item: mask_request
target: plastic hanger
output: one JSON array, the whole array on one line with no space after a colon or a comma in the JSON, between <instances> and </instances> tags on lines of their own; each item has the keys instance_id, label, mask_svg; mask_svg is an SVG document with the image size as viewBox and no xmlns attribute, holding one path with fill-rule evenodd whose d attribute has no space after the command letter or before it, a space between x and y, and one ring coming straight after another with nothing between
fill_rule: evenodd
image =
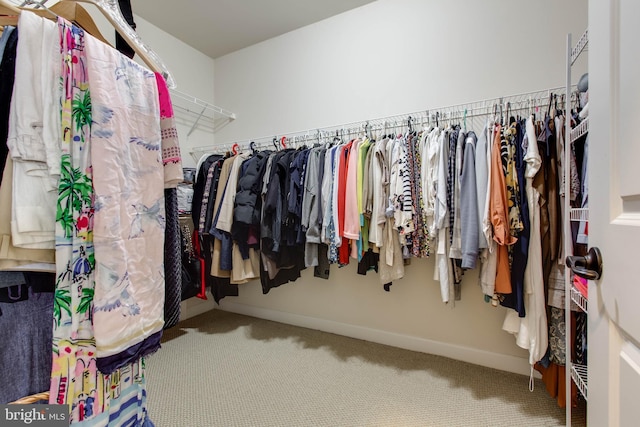
<instances>
[{"instance_id":1,"label":"plastic hanger","mask_svg":"<svg viewBox=\"0 0 640 427\"><path fill-rule=\"evenodd\" d=\"M138 34L131 28L124 18L120 10L117 0L61 0L61 2L80 2L93 4L106 17L116 30L133 49L134 51L150 69L163 75L169 88L176 89L176 83L164 62L161 59L149 46L145 44Z\"/></svg>"},{"instance_id":2,"label":"plastic hanger","mask_svg":"<svg viewBox=\"0 0 640 427\"><path fill-rule=\"evenodd\" d=\"M45 5L46 1L42 1L38 2L34 0L25 0L20 7L35 13L43 17L55 20L59 17L58 14L54 13L50 8ZM23 6L35 6L32 8L26 8Z\"/></svg>"},{"instance_id":3,"label":"plastic hanger","mask_svg":"<svg viewBox=\"0 0 640 427\"><path fill-rule=\"evenodd\" d=\"M466 132L467 130L467 110L465 107L463 115L463 131Z\"/></svg>"}]
</instances>

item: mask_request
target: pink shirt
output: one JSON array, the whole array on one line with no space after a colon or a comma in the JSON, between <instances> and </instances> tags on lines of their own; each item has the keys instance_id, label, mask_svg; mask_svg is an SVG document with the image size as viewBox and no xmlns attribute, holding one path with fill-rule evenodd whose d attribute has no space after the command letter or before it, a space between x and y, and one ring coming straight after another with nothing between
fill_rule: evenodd
<instances>
[{"instance_id":1,"label":"pink shirt","mask_svg":"<svg viewBox=\"0 0 640 427\"><path fill-rule=\"evenodd\" d=\"M349 239L356 240L360 238L360 218L358 206L357 179L358 149L362 141L358 139L352 142L351 153L348 160L347 175L345 185L345 203L344 226L344 237Z\"/></svg>"}]
</instances>

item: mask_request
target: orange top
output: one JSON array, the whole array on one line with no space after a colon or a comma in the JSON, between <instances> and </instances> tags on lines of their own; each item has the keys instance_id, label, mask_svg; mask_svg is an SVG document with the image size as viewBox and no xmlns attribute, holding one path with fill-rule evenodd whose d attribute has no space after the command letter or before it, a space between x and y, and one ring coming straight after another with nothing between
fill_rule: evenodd
<instances>
[{"instance_id":1,"label":"orange top","mask_svg":"<svg viewBox=\"0 0 640 427\"><path fill-rule=\"evenodd\" d=\"M507 294L512 292L510 272L507 245L512 245L518 241L516 237L511 236L508 221L508 209L505 178L502 165L501 156L501 127L497 126L494 132L494 138L491 157L490 196L490 216L493 229L493 237L498 245L498 253L495 292L500 293Z\"/></svg>"}]
</instances>

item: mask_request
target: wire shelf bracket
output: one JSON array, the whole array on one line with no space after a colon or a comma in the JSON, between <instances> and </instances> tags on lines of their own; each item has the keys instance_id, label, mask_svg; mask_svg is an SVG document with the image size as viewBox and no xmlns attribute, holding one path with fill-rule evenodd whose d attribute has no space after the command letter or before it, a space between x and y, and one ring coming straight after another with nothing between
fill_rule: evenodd
<instances>
[{"instance_id":1,"label":"wire shelf bracket","mask_svg":"<svg viewBox=\"0 0 640 427\"><path fill-rule=\"evenodd\" d=\"M571 364L571 376L573 380L576 384L580 392L587 401L589 396L587 396L588 390L588 382L587 384L588 373L587 366L583 365L575 364Z\"/></svg>"},{"instance_id":2,"label":"wire shelf bracket","mask_svg":"<svg viewBox=\"0 0 640 427\"><path fill-rule=\"evenodd\" d=\"M579 125L572 129L570 134L571 142L574 142L589 132L589 121L588 116L586 119L582 121Z\"/></svg>"},{"instance_id":3,"label":"wire shelf bracket","mask_svg":"<svg viewBox=\"0 0 640 427\"><path fill-rule=\"evenodd\" d=\"M587 208L572 208L570 211L570 220L573 222L581 222L588 221L589 217L589 209Z\"/></svg>"},{"instance_id":4,"label":"wire shelf bracket","mask_svg":"<svg viewBox=\"0 0 640 427\"><path fill-rule=\"evenodd\" d=\"M588 28L582 35L571 52L571 65L573 65L582 52L586 47L588 43Z\"/></svg>"},{"instance_id":5,"label":"wire shelf bracket","mask_svg":"<svg viewBox=\"0 0 640 427\"><path fill-rule=\"evenodd\" d=\"M587 309L588 305L588 300L584 296L579 290L572 286L571 291L571 300L578 305L583 312L586 313L589 311Z\"/></svg>"},{"instance_id":6,"label":"wire shelf bracket","mask_svg":"<svg viewBox=\"0 0 640 427\"><path fill-rule=\"evenodd\" d=\"M170 90L173 106L196 116L195 120L186 136L189 136L194 132L201 120L208 119L214 123L214 132L233 121L237 118L236 114L230 111L188 94L175 90Z\"/></svg>"}]
</instances>

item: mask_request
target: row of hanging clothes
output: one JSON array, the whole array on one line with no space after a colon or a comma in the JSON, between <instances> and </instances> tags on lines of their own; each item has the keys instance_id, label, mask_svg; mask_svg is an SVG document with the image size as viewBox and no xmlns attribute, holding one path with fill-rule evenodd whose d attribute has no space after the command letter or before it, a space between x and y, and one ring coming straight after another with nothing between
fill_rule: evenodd
<instances>
[{"instance_id":1,"label":"row of hanging clothes","mask_svg":"<svg viewBox=\"0 0 640 427\"><path fill-rule=\"evenodd\" d=\"M163 329L176 323L180 304L180 275L165 269L181 257L176 188L183 179L182 163L170 96L164 76L137 63L65 19L49 20L25 10L20 13L17 27L4 26L0 42L0 126L2 178L0 182L0 286L13 296L35 271L49 271L46 281L53 293L43 310L47 328L42 333L30 319L21 330L17 322L21 306L15 305L0 316L3 337L2 374L10 386L2 389L3 402L49 389L49 403L70 405L69 423L94 426L153 425L147 413L144 358L159 349ZM42 285L22 294L36 299ZM45 347L35 341L44 337L49 339ZM16 360L25 360L26 369L20 368Z\"/></svg>"},{"instance_id":2,"label":"row of hanging clothes","mask_svg":"<svg viewBox=\"0 0 640 427\"><path fill-rule=\"evenodd\" d=\"M575 382L571 381L571 402L566 402L566 361L568 356L574 363L587 366L587 314L571 299L569 316L565 316L565 298L570 298L565 292L565 277L564 256L549 270L545 270L546 287L548 288L547 303L548 331L548 349L542 359L534 366L542 375L542 380L548 393L557 400L559 406L564 407L568 404L577 407L580 397ZM566 141L571 141L569 155L570 167L566 174L563 168L559 168L562 182L561 191L565 186L564 177L569 176L568 188L570 213L563 212L563 219L570 218L570 235L568 240L571 246L569 255L582 255L587 255L588 221L588 125L588 75L584 74L577 85L577 106L566 119L570 120L571 136L566 136ZM587 299L587 281L571 272L570 281L577 290ZM569 339L571 354L566 355L566 343ZM563 125L562 121L556 121L555 126ZM563 159L565 153L560 152Z\"/></svg>"},{"instance_id":3,"label":"row of hanging clothes","mask_svg":"<svg viewBox=\"0 0 640 427\"><path fill-rule=\"evenodd\" d=\"M265 294L275 287L298 279L305 268L314 268L314 277L328 278L331 265L357 264L357 274L377 272L380 284L390 292L392 283L402 278L411 258L436 257L433 279L440 284L442 302L451 303L461 298L461 277L475 268L485 301L510 308L503 328L517 336L518 345L529 350L531 366L542 359L548 347L547 302L565 291L550 284L563 273L562 240L562 156L564 144L564 100L553 94L544 102L548 110L520 117L509 106L499 114L475 113L478 130L467 129L465 114L453 115L427 114L416 129L416 118L405 118L399 133L392 121L376 126L365 124L359 134L346 137L338 132L328 139L319 135L313 145L306 136L297 148L288 147L286 137L258 149L254 142L242 152L235 143L232 152L203 155L198 162L191 217L207 259L208 283L216 300L239 293L237 285L258 278ZM579 200L579 185L576 181L570 200ZM576 161L568 166L577 171Z\"/></svg>"}]
</instances>

